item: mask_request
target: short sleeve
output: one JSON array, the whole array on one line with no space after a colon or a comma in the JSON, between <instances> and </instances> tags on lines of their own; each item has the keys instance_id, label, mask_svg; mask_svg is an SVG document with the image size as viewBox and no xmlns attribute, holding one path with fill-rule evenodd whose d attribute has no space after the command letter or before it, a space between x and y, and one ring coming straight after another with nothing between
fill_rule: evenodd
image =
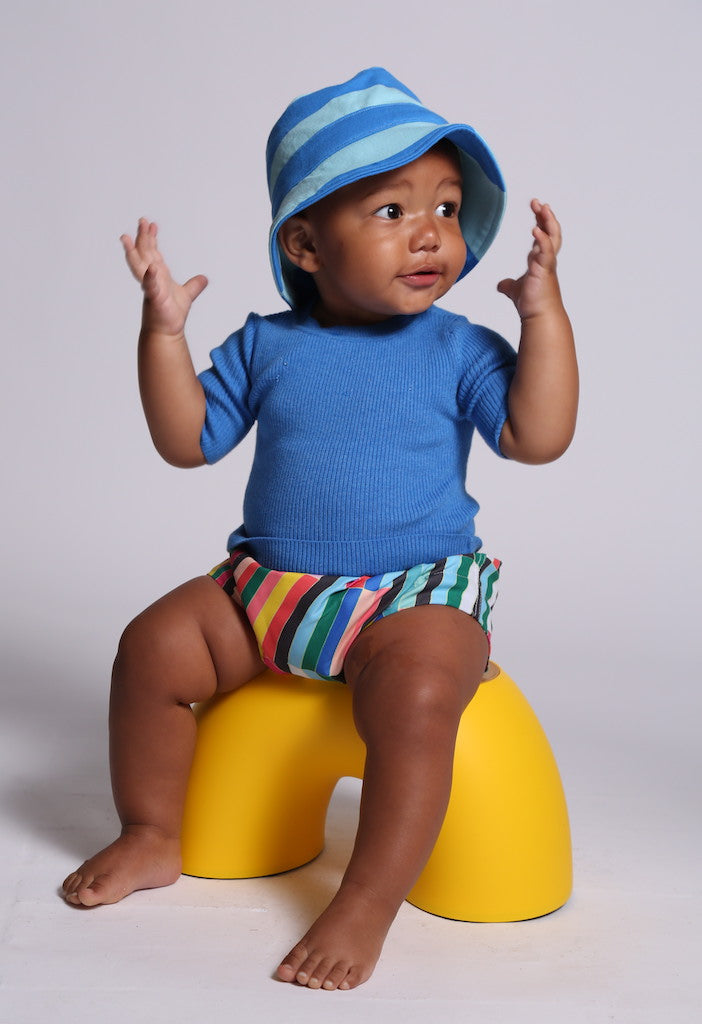
<instances>
[{"instance_id":1,"label":"short sleeve","mask_svg":"<svg viewBox=\"0 0 702 1024\"><path fill-rule=\"evenodd\" d=\"M254 423L254 417L249 408L251 355L255 337L255 317L250 316L242 329L229 336L223 344L211 352L212 365L198 376L206 396L206 415L199 443L207 463L214 463L230 452L246 435Z\"/></svg>"},{"instance_id":2,"label":"short sleeve","mask_svg":"<svg viewBox=\"0 0 702 1024\"><path fill-rule=\"evenodd\" d=\"M508 414L508 392L514 376L517 357L515 350L502 336L487 328L465 321L466 336L463 340L466 362L466 368L459 386L458 400L462 415L472 422L489 447L497 454L504 458L499 445L499 438Z\"/></svg>"}]
</instances>

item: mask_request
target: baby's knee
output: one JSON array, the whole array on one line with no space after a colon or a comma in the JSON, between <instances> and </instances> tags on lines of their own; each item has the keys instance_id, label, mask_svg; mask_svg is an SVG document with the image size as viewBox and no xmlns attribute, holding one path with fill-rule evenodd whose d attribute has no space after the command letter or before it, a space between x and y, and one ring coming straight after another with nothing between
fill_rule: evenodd
<instances>
[{"instance_id":1,"label":"baby's knee","mask_svg":"<svg viewBox=\"0 0 702 1024\"><path fill-rule=\"evenodd\" d=\"M390 700L424 718L429 715L460 716L474 694L480 681L487 657L487 640L478 623L464 613L451 608L427 606L403 611L380 621L361 634L349 653L345 666L346 677L356 691L367 690L372 701L375 694L386 694Z\"/></svg>"},{"instance_id":2,"label":"baby's knee","mask_svg":"<svg viewBox=\"0 0 702 1024\"><path fill-rule=\"evenodd\" d=\"M402 733L405 737L416 734L418 739L427 735L451 733L456 729L465 705L464 682L449 669L433 661L397 651L382 653L365 667L356 680L354 688L354 706L357 722L363 735L370 737L389 728Z\"/></svg>"},{"instance_id":3,"label":"baby's knee","mask_svg":"<svg viewBox=\"0 0 702 1024\"><path fill-rule=\"evenodd\" d=\"M463 692L463 680L447 667L432 661L423 662L411 661L404 666L401 659L397 669L400 674L402 699L412 715L421 720L439 717L453 720L459 717L464 707Z\"/></svg>"},{"instance_id":4,"label":"baby's knee","mask_svg":"<svg viewBox=\"0 0 702 1024\"><path fill-rule=\"evenodd\" d=\"M118 643L114 664L113 675L117 677L128 672L131 666L143 663L153 652L153 646L156 638L143 613L131 621L124 629Z\"/></svg>"},{"instance_id":5,"label":"baby's knee","mask_svg":"<svg viewBox=\"0 0 702 1024\"><path fill-rule=\"evenodd\" d=\"M115 675L126 674L133 675L136 669L155 669L166 670L182 656L183 637L182 624L174 620L172 616L164 615L153 606L138 615L126 626L119 640L115 662Z\"/></svg>"}]
</instances>

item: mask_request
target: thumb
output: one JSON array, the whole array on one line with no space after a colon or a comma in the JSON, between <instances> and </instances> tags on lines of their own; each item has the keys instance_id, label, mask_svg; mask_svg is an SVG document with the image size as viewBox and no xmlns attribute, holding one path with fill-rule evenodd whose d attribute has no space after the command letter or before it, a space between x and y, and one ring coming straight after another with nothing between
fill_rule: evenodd
<instances>
[{"instance_id":1,"label":"thumb","mask_svg":"<svg viewBox=\"0 0 702 1024\"><path fill-rule=\"evenodd\" d=\"M515 297L517 282L513 279L502 279L497 285L497 291L514 301Z\"/></svg>"},{"instance_id":2,"label":"thumb","mask_svg":"<svg viewBox=\"0 0 702 1024\"><path fill-rule=\"evenodd\" d=\"M208 279L203 275L196 275L184 283L183 287L187 294L192 303L204 290L208 284Z\"/></svg>"}]
</instances>

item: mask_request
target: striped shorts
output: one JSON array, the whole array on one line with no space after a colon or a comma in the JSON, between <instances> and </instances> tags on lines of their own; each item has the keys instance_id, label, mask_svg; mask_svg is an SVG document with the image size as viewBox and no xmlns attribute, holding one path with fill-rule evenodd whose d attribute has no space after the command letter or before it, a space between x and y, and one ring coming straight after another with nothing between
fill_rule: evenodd
<instances>
[{"instance_id":1,"label":"striped shorts","mask_svg":"<svg viewBox=\"0 0 702 1024\"><path fill-rule=\"evenodd\" d=\"M343 664L350 647L362 630L380 619L403 609L429 604L449 606L465 611L479 623L490 642L492 609L496 599L500 562L480 552L469 555L450 556L435 563L421 564L408 570L373 576L354 577L283 572L265 568L243 551L236 550L209 574L245 611L255 633L263 662L274 671L325 680L343 680Z\"/></svg>"}]
</instances>

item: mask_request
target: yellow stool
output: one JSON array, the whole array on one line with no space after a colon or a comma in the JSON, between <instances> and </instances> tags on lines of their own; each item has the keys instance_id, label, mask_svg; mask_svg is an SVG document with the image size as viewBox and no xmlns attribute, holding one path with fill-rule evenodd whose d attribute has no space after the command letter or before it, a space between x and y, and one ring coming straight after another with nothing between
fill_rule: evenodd
<instances>
[{"instance_id":1,"label":"yellow stool","mask_svg":"<svg viewBox=\"0 0 702 1024\"><path fill-rule=\"evenodd\" d=\"M345 685L265 672L250 684L198 707L198 738L185 809L182 844L184 873L211 878L248 878L278 873L306 864L323 850L326 812L334 788L341 777L363 777L365 749L353 725L350 691ZM557 765L546 737L534 713L513 681L494 664L461 719L456 746L452 791L447 814L432 855L407 899L414 905L436 915L459 920L492 922L522 920L547 914L566 903L572 888L572 863L568 814Z\"/></svg>"}]
</instances>

